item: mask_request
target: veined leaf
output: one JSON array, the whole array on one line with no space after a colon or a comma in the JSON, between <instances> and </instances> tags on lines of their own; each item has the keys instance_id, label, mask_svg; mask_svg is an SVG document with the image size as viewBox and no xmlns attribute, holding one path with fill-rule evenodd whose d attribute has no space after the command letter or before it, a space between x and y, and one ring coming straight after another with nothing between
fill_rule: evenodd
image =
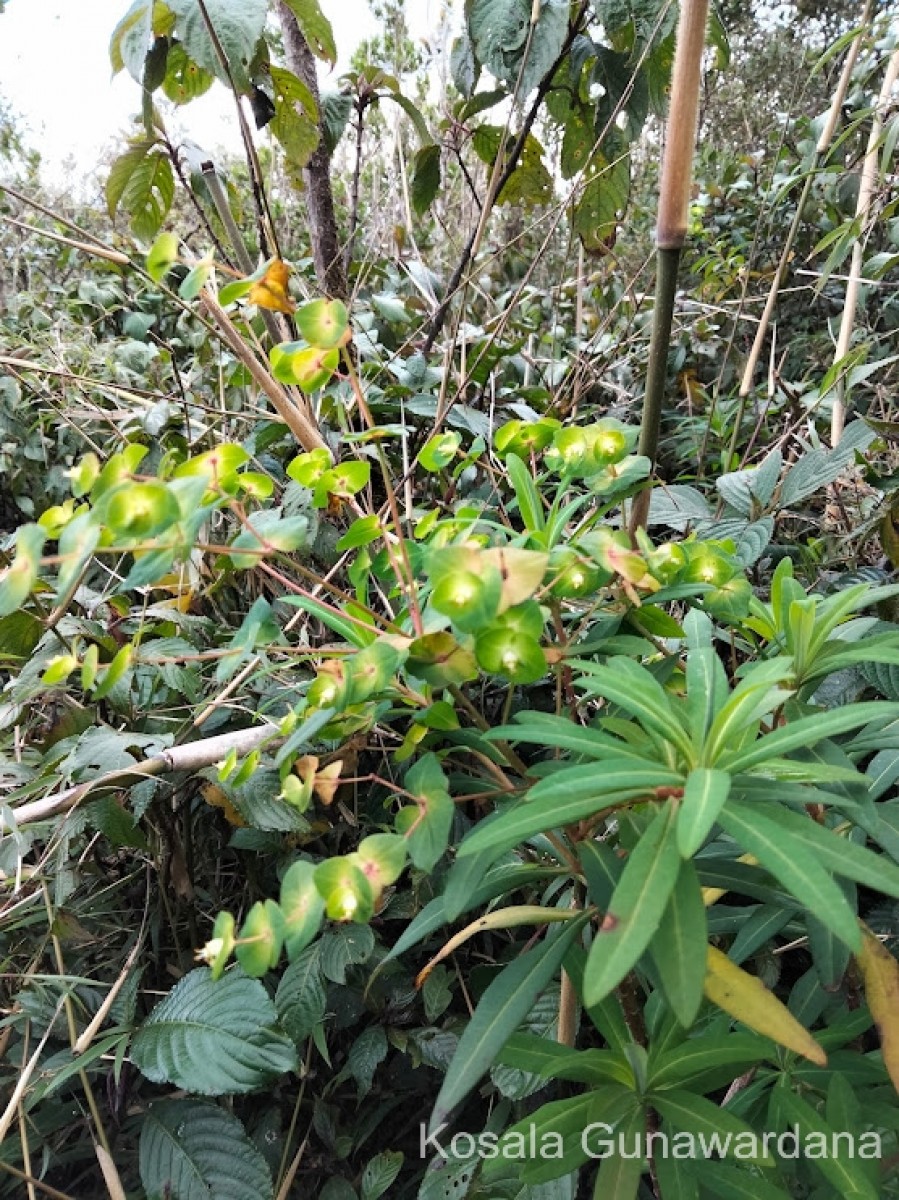
<instances>
[{"instance_id":1,"label":"veined leaf","mask_svg":"<svg viewBox=\"0 0 899 1200\"><path fill-rule=\"evenodd\" d=\"M576 910L553 908L535 905L520 905L503 907L483 915L455 934L425 966L416 977L416 987L420 988L435 967L462 944L480 932L492 929L504 929L528 925L542 925L565 922L576 919Z\"/></svg>"},{"instance_id":2,"label":"veined leaf","mask_svg":"<svg viewBox=\"0 0 899 1200\"><path fill-rule=\"evenodd\" d=\"M320 620L330 629L352 645L361 649L375 641L378 636L374 625L369 631L362 622L345 617L341 611L324 604L310 596L288 595L280 598L284 603L298 607Z\"/></svg>"},{"instance_id":3,"label":"veined leaf","mask_svg":"<svg viewBox=\"0 0 899 1200\"><path fill-rule=\"evenodd\" d=\"M270 1170L264 1158L237 1118L217 1105L192 1099L155 1101L149 1105L141 1127L139 1158L141 1180L148 1197L168 1197L173 1200L243 1200L251 1196L256 1200L270 1200L274 1193Z\"/></svg>"},{"instance_id":4,"label":"veined leaf","mask_svg":"<svg viewBox=\"0 0 899 1200\"><path fill-rule=\"evenodd\" d=\"M584 672L583 683L588 694L601 696L629 713L649 732L681 750L688 758L692 757L692 748L687 734L675 715L668 695L649 670L623 656L610 658L606 666L597 666L591 663L576 663Z\"/></svg>"},{"instance_id":5,"label":"veined leaf","mask_svg":"<svg viewBox=\"0 0 899 1200\"><path fill-rule=\"evenodd\" d=\"M691 649L687 654L686 670L687 702L691 737L696 745L701 745L705 740L710 727L728 693L726 673L719 657L711 645L703 645ZM694 608L690 615L698 614L699 610Z\"/></svg>"},{"instance_id":6,"label":"veined leaf","mask_svg":"<svg viewBox=\"0 0 899 1200\"><path fill-rule=\"evenodd\" d=\"M676 885L650 944L650 952L658 972L665 997L681 1025L686 1029L693 1024L702 1001L705 972L705 949L707 942L707 916L699 880L692 863L684 862L681 866Z\"/></svg>"},{"instance_id":7,"label":"veined leaf","mask_svg":"<svg viewBox=\"0 0 899 1200\"><path fill-rule=\"evenodd\" d=\"M153 0L133 0L132 4L113 32L110 42L110 58L114 75L125 66L137 84L142 84L145 61L150 50L152 38L152 26Z\"/></svg>"},{"instance_id":8,"label":"veined leaf","mask_svg":"<svg viewBox=\"0 0 899 1200\"><path fill-rule=\"evenodd\" d=\"M532 476L524 463L517 455L511 453L506 456L505 465L517 499L519 510L527 532L539 532L545 528L545 519L540 496Z\"/></svg>"},{"instance_id":9,"label":"veined leaf","mask_svg":"<svg viewBox=\"0 0 899 1200\"><path fill-rule=\"evenodd\" d=\"M267 10L266 0L204 0L209 21L215 32L215 42L211 36L204 14L196 0L168 0L168 6L176 15L176 29L190 58L205 70L228 82L216 43L220 46L236 84L243 93L249 90L248 67L264 29Z\"/></svg>"},{"instance_id":10,"label":"veined leaf","mask_svg":"<svg viewBox=\"0 0 899 1200\"><path fill-rule=\"evenodd\" d=\"M208 1095L230 1095L255 1091L298 1065L295 1047L278 1024L276 1009L262 984L234 970L215 983L208 968L199 968L187 974L150 1014L135 1034L132 1044L132 1059L140 1071L154 1082L172 1084L194 1093Z\"/></svg>"},{"instance_id":11,"label":"veined leaf","mask_svg":"<svg viewBox=\"0 0 899 1200\"><path fill-rule=\"evenodd\" d=\"M746 749L720 754L717 764L735 775L763 764L769 759L787 754L797 749L811 745L879 719L895 719L899 714L899 704L881 701L869 701L815 714L792 722L765 735Z\"/></svg>"},{"instance_id":12,"label":"veined leaf","mask_svg":"<svg viewBox=\"0 0 899 1200\"><path fill-rule=\"evenodd\" d=\"M610 760L603 764L602 773L593 765L561 769L532 787L528 801L479 826L463 840L458 851L460 858L491 848L511 846L546 829L560 827L583 819L629 799L650 795L656 788L677 786L681 781L676 773L661 767L643 766L636 768L630 760Z\"/></svg>"},{"instance_id":13,"label":"veined leaf","mask_svg":"<svg viewBox=\"0 0 899 1200\"><path fill-rule=\"evenodd\" d=\"M820 1066L826 1065L827 1059L825 1051L772 992L766 988L760 979L742 970L717 948L708 946L705 996L733 1017L757 1032L794 1051Z\"/></svg>"},{"instance_id":14,"label":"veined leaf","mask_svg":"<svg viewBox=\"0 0 899 1200\"><path fill-rule=\"evenodd\" d=\"M434 897L408 925L385 957L385 962L398 956L422 941L432 933L460 915L498 896L507 894L545 879L569 874L567 869L534 864L499 866L482 876L478 884L467 891L462 906L448 916L444 896Z\"/></svg>"},{"instance_id":15,"label":"veined leaf","mask_svg":"<svg viewBox=\"0 0 899 1200\"><path fill-rule=\"evenodd\" d=\"M723 1143L727 1143L734 1149L735 1139L748 1134L757 1144L759 1140L750 1125L732 1113L693 1091L670 1089L652 1095L652 1104L662 1117L676 1129L692 1134L698 1139L705 1138L707 1142L717 1133ZM773 1160L762 1144L760 1154L749 1160L764 1166L774 1166Z\"/></svg>"},{"instance_id":16,"label":"veined leaf","mask_svg":"<svg viewBox=\"0 0 899 1200\"><path fill-rule=\"evenodd\" d=\"M650 1055L649 1082L653 1090L683 1085L692 1085L693 1090L704 1092L731 1081L737 1074L771 1057L771 1048L766 1040L753 1034L733 1033L714 1035L702 1033L657 1056ZM714 1081L714 1072L720 1072L721 1085Z\"/></svg>"},{"instance_id":17,"label":"veined leaf","mask_svg":"<svg viewBox=\"0 0 899 1200\"><path fill-rule=\"evenodd\" d=\"M832 873L854 881L881 893L899 898L899 868L894 863L794 810L775 803L753 804L753 809L763 813L765 818L801 840L814 854L820 865Z\"/></svg>"},{"instance_id":18,"label":"veined leaf","mask_svg":"<svg viewBox=\"0 0 899 1200\"><path fill-rule=\"evenodd\" d=\"M710 727L703 749L704 762L721 767L728 765L724 760L728 746L734 745L738 736L766 715L774 711L792 692L777 686L791 674L792 662L785 657L769 662L756 663L749 674L739 683L730 696L721 706Z\"/></svg>"},{"instance_id":19,"label":"veined leaf","mask_svg":"<svg viewBox=\"0 0 899 1200\"><path fill-rule=\"evenodd\" d=\"M515 724L495 728L485 732L485 737L494 740L531 743L551 748L563 749L592 758L603 759L616 755L622 755L646 763L646 756L637 749L601 730L576 725L568 718L546 713L523 713L517 715Z\"/></svg>"},{"instance_id":20,"label":"veined leaf","mask_svg":"<svg viewBox=\"0 0 899 1200\"><path fill-rule=\"evenodd\" d=\"M605 920L594 940L585 969L583 991L585 1004L592 1007L615 987L635 964L649 944L668 903L677 881L681 863L676 843L675 810L670 804L659 812L631 854L611 900Z\"/></svg>"},{"instance_id":21,"label":"veined leaf","mask_svg":"<svg viewBox=\"0 0 899 1200\"><path fill-rule=\"evenodd\" d=\"M684 796L678 815L677 833L678 847L683 858L690 858L699 850L708 835L729 795L731 784L730 773L712 768L696 768L688 775L684 789Z\"/></svg>"},{"instance_id":22,"label":"veined leaf","mask_svg":"<svg viewBox=\"0 0 899 1200\"><path fill-rule=\"evenodd\" d=\"M545 0L536 11L529 0L471 0L466 6L467 27L476 61L485 64L496 78L511 88L518 84L518 96L522 102L553 65L563 46L568 27L568 0ZM528 34L533 10L540 14L529 39Z\"/></svg>"},{"instance_id":23,"label":"veined leaf","mask_svg":"<svg viewBox=\"0 0 899 1200\"><path fill-rule=\"evenodd\" d=\"M702 1182L709 1188L707 1193L724 1200L791 1200L791 1194L760 1176L732 1165L709 1158L696 1165L695 1174L701 1174Z\"/></svg>"},{"instance_id":24,"label":"veined leaf","mask_svg":"<svg viewBox=\"0 0 899 1200\"><path fill-rule=\"evenodd\" d=\"M553 1041L542 1035L526 1032L520 1032L512 1035L498 1055L497 1062L530 1074L541 1075L548 1079L560 1079L588 1084L619 1083L629 1088L633 1085L633 1073L629 1065L619 1056L608 1050L577 1050Z\"/></svg>"},{"instance_id":25,"label":"veined leaf","mask_svg":"<svg viewBox=\"0 0 899 1200\"><path fill-rule=\"evenodd\" d=\"M754 856L807 910L811 912L854 951L860 947L860 937L856 917L839 887L820 864L815 854L795 835L761 814L758 808L729 800L717 818L721 826L745 850Z\"/></svg>"},{"instance_id":26,"label":"veined leaf","mask_svg":"<svg viewBox=\"0 0 899 1200\"><path fill-rule=\"evenodd\" d=\"M313 54L333 66L338 59L332 26L327 17L323 14L318 0L286 0L287 6L295 16L301 32Z\"/></svg>"},{"instance_id":27,"label":"veined leaf","mask_svg":"<svg viewBox=\"0 0 899 1200\"><path fill-rule=\"evenodd\" d=\"M602 1158L595 1185L594 1200L636 1200L643 1171L643 1155L624 1155L616 1151L618 1147L632 1147L636 1144L643 1144L646 1136L646 1114L635 1098L632 1103L638 1106L616 1127L616 1140L612 1142L615 1152Z\"/></svg>"},{"instance_id":28,"label":"veined leaf","mask_svg":"<svg viewBox=\"0 0 899 1200\"><path fill-rule=\"evenodd\" d=\"M487 1181L499 1174L507 1172L509 1163L519 1157L515 1152L533 1145L542 1146L546 1138L554 1135L562 1141L558 1152L550 1159L525 1157L519 1160L521 1181L532 1185L551 1180L578 1167L588 1159L589 1147L584 1145L584 1130L600 1123L610 1128L625 1109L633 1104L633 1093L621 1086L605 1084L575 1096L547 1103L505 1131L499 1143L499 1154L485 1162L482 1177ZM542 1187L537 1194L543 1195Z\"/></svg>"},{"instance_id":29,"label":"veined leaf","mask_svg":"<svg viewBox=\"0 0 899 1200\"><path fill-rule=\"evenodd\" d=\"M469 1093L489 1069L503 1045L530 1011L538 997L559 969L567 951L589 918L585 915L573 921L555 937L549 937L541 944L510 963L486 989L458 1044L434 1106L429 1127L432 1132L444 1123L452 1111Z\"/></svg>"},{"instance_id":30,"label":"veined leaf","mask_svg":"<svg viewBox=\"0 0 899 1200\"><path fill-rule=\"evenodd\" d=\"M835 1190L836 1194L849 1200L877 1200L879 1191L865 1173L864 1167L853 1158L850 1153L819 1157L809 1157L808 1161ZM811 1133L821 1135L826 1145L833 1145L835 1132L808 1102L790 1090L786 1084L780 1082L773 1091L772 1103L784 1122L790 1126L797 1125L800 1138L808 1138Z\"/></svg>"}]
</instances>

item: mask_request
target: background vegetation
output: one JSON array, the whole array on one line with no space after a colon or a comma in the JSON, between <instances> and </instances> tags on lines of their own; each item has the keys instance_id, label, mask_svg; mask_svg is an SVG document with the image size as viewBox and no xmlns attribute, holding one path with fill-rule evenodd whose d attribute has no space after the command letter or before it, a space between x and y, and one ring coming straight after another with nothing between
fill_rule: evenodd
<instances>
[{"instance_id":1,"label":"background vegetation","mask_svg":"<svg viewBox=\"0 0 899 1200\"><path fill-rule=\"evenodd\" d=\"M669 331L660 338L654 238L679 10L660 0L471 0L419 43L409 37L401 0L372 0L383 33L355 50L350 71L320 90L317 65L335 62L341 17L326 0L135 0L110 36L112 68L132 75L140 118L106 170L105 195L82 205L53 194L7 100L0 104L0 981L0 1196L63 1197L575 1200L579 1197L887 1197L898 1194L899 665L895 422L898 232L895 181L899 12L884 2L683 6L706 26L694 175ZM639 1133L849 1132L878 1139L879 1156L665 1158L587 1160L579 1134L592 1121ZM223 161L170 133L171 113L214 86L234 92L247 154ZM493 1135L504 1153L485 1161L442 1153L456 1131ZM562 1144L561 1158L529 1159L515 1137L531 1123ZM646 446L646 390L653 369L662 394L660 441Z\"/></svg>"}]
</instances>

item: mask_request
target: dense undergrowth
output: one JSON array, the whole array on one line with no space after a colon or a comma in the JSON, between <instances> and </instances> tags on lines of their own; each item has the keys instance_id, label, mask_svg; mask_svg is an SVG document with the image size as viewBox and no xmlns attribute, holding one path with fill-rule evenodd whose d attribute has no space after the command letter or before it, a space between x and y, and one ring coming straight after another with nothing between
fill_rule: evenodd
<instances>
[{"instance_id":1,"label":"dense undergrowth","mask_svg":"<svg viewBox=\"0 0 899 1200\"><path fill-rule=\"evenodd\" d=\"M899 651L894 421L897 231L891 167L899 125L882 81L896 59L894 11L872 5L857 28L837 4L772 33L768 12L714 12L690 226L666 353L659 461L637 453L653 316L651 230L676 16L670 4L546 3L530 29L531 2L472 0L446 92L436 98L394 3L381 6L388 37L360 51L340 94L315 99L283 60L264 4L135 2L112 38L112 60L143 84L143 127L111 167L107 216L50 197L11 132L0 200L0 672L0 943L2 962L0 1196L484 1200L888 1196L899 1193L896 921L899 886ZM204 167L168 139L160 96L186 103L218 77L274 120L274 137L246 162ZM327 287L289 185L317 139L322 114L350 286ZM763 53L795 57L797 76L745 118L726 99L730 77L749 87ZM334 59L333 31L314 0L275 5L321 59ZM605 1153L603 1130L654 1138L649 1154ZM676 1156L662 1147L715 1137L712 1151ZM653 487L647 521L632 523L636 497ZM774 284L777 320L760 325Z\"/></svg>"}]
</instances>

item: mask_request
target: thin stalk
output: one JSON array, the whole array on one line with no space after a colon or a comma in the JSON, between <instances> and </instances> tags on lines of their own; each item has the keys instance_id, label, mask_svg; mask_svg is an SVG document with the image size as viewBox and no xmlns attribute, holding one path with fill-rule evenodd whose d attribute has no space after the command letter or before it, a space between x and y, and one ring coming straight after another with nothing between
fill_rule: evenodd
<instances>
[{"instance_id":1,"label":"thin stalk","mask_svg":"<svg viewBox=\"0 0 899 1200\"><path fill-rule=\"evenodd\" d=\"M364 97L358 97L356 104L356 134L355 153L351 191L351 200L349 226L349 233L347 242L345 262L345 270L348 277L351 268L354 255L358 224L360 189L362 166L364 135L364 114L367 103Z\"/></svg>"},{"instance_id":2,"label":"thin stalk","mask_svg":"<svg viewBox=\"0 0 899 1200\"><path fill-rule=\"evenodd\" d=\"M806 176L755 336L742 376L739 392L739 402L726 461L729 468L736 450L740 428L764 343L781 289L784 283L806 203L812 183L828 154L861 48L867 32L873 4L868 0L857 34L851 44L828 111L828 116L816 146L815 159ZM708 424L703 442L703 457L711 424Z\"/></svg>"},{"instance_id":3,"label":"thin stalk","mask_svg":"<svg viewBox=\"0 0 899 1200\"><path fill-rule=\"evenodd\" d=\"M222 760L233 750L241 758L257 748L279 738L279 728L273 724L265 724L218 735L171 748L123 770L116 770L44 798L12 807L10 819L0 818L0 832L9 832L13 825L18 828L67 812L89 796L96 799L101 793L130 787L144 779L182 771L197 771Z\"/></svg>"},{"instance_id":4,"label":"thin stalk","mask_svg":"<svg viewBox=\"0 0 899 1200\"><path fill-rule=\"evenodd\" d=\"M277 234L265 190L261 167L241 102L241 97L227 57L204 0L197 0L200 12L214 49L235 101L239 128L244 146L257 220L260 248L264 256L268 258L268 244L270 239L275 254L278 258L282 257L278 243ZM234 250L239 251L237 243Z\"/></svg>"},{"instance_id":5,"label":"thin stalk","mask_svg":"<svg viewBox=\"0 0 899 1200\"><path fill-rule=\"evenodd\" d=\"M899 47L890 58L876 105L864 161L855 218L860 228L854 242L849 276L841 322L834 358L836 364L848 354L854 325L863 271L866 235L870 219L874 193L880 174L880 146L884 122L884 115L891 103L892 93L899 74ZM843 434L849 387L845 371L838 384L832 412L831 431L831 446L837 446Z\"/></svg>"},{"instance_id":6,"label":"thin stalk","mask_svg":"<svg viewBox=\"0 0 899 1200\"><path fill-rule=\"evenodd\" d=\"M564 59L580 31L587 8L586 4L581 4L570 25L568 35L556 59L541 81L523 122L521 130L505 158L506 143L509 133L508 124L504 129L489 181L486 194L477 225L465 247L447 287L445 296L431 319L421 352L427 357L443 329L450 310L456 298L467 286L466 272L477 255L496 201L516 169L541 106L554 78L558 67ZM522 73L528 59L536 25L540 12L540 4L534 1L525 49L522 59ZM513 103L517 100L521 77L521 71L513 96Z\"/></svg>"},{"instance_id":7,"label":"thin stalk","mask_svg":"<svg viewBox=\"0 0 899 1200\"><path fill-rule=\"evenodd\" d=\"M235 221L225 193L214 167L210 161L202 165L202 175L216 210L232 246L241 270L248 276L252 274L254 265ZM260 308L260 314L273 344L277 344L285 339L273 312Z\"/></svg>"},{"instance_id":8,"label":"thin stalk","mask_svg":"<svg viewBox=\"0 0 899 1200\"><path fill-rule=\"evenodd\" d=\"M657 270L654 315L650 344L649 359L640 433L638 453L649 458L654 468L657 456L670 341L679 267L682 252L681 248L658 248L657 255ZM645 525L649 509L650 491L647 489L636 497L632 506L631 521L632 531Z\"/></svg>"},{"instance_id":9,"label":"thin stalk","mask_svg":"<svg viewBox=\"0 0 899 1200\"><path fill-rule=\"evenodd\" d=\"M259 387L269 399L274 409L286 424L305 451L328 447L305 403L302 408L292 399L253 353L236 329L228 316L207 289L200 294L200 306L219 327L219 336L223 337L236 356L246 367Z\"/></svg>"},{"instance_id":10,"label":"thin stalk","mask_svg":"<svg viewBox=\"0 0 899 1200\"><path fill-rule=\"evenodd\" d=\"M77 1073L91 1118L95 1134L94 1149L111 1200L121 1200L125 1194L116 1168L112 1159L108 1138L90 1081L85 1070L79 1069ZM59 938L52 932L55 918L46 882L42 883L42 892L50 930L50 937L57 974L61 978L67 974ZM70 1045L74 1054L77 1037L74 1010L70 994L67 990L62 998Z\"/></svg>"},{"instance_id":11,"label":"thin stalk","mask_svg":"<svg viewBox=\"0 0 899 1200\"><path fill-rule=\"evenodd\" d=\"M657 257L656 299L651 340L649 366L640 433L640 452L650 458L654 470L657 456L669 345L680 256L687 236L693 158L698 120L702 61L708 12L708 0L682 0L671 88L671 100L662 170L656 231ZM645 525L649 510L650 494L648 488L635 498L631 511L630 528L632 533Z\"/></svg>"}]
</instances>

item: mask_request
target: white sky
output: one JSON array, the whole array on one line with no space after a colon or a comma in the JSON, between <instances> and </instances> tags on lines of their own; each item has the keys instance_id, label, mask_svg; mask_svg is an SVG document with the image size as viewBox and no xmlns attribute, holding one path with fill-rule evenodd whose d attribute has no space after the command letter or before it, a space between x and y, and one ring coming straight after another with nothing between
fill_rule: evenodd
<instances>
[{"instance_id":1,"label":"white sky","mask_svg":"<svg viewBox=\"0 0 899 1200\"><path fill-rule=\"evenodd\" d=\"M103 149L128 128L129 117L140 109L140 88L124 70L113 80L107 51L111 32L129 6L130 0L9 0L0 18L0 92L23 121L28 144L41 152L45 176L56 185L71 183L92 172ZM231 99L218 83L207 94L180 110L180 117L171 126L172 133L183 132L212 153L218 146L239 147ZM333 80L343 71L356 44L379 31L365 0L321 0L322 8L333 24L340 58ZM410 26L415 37L424 34L437 16L443 0L406 0Z\"/></svg>"}]
</instances>

